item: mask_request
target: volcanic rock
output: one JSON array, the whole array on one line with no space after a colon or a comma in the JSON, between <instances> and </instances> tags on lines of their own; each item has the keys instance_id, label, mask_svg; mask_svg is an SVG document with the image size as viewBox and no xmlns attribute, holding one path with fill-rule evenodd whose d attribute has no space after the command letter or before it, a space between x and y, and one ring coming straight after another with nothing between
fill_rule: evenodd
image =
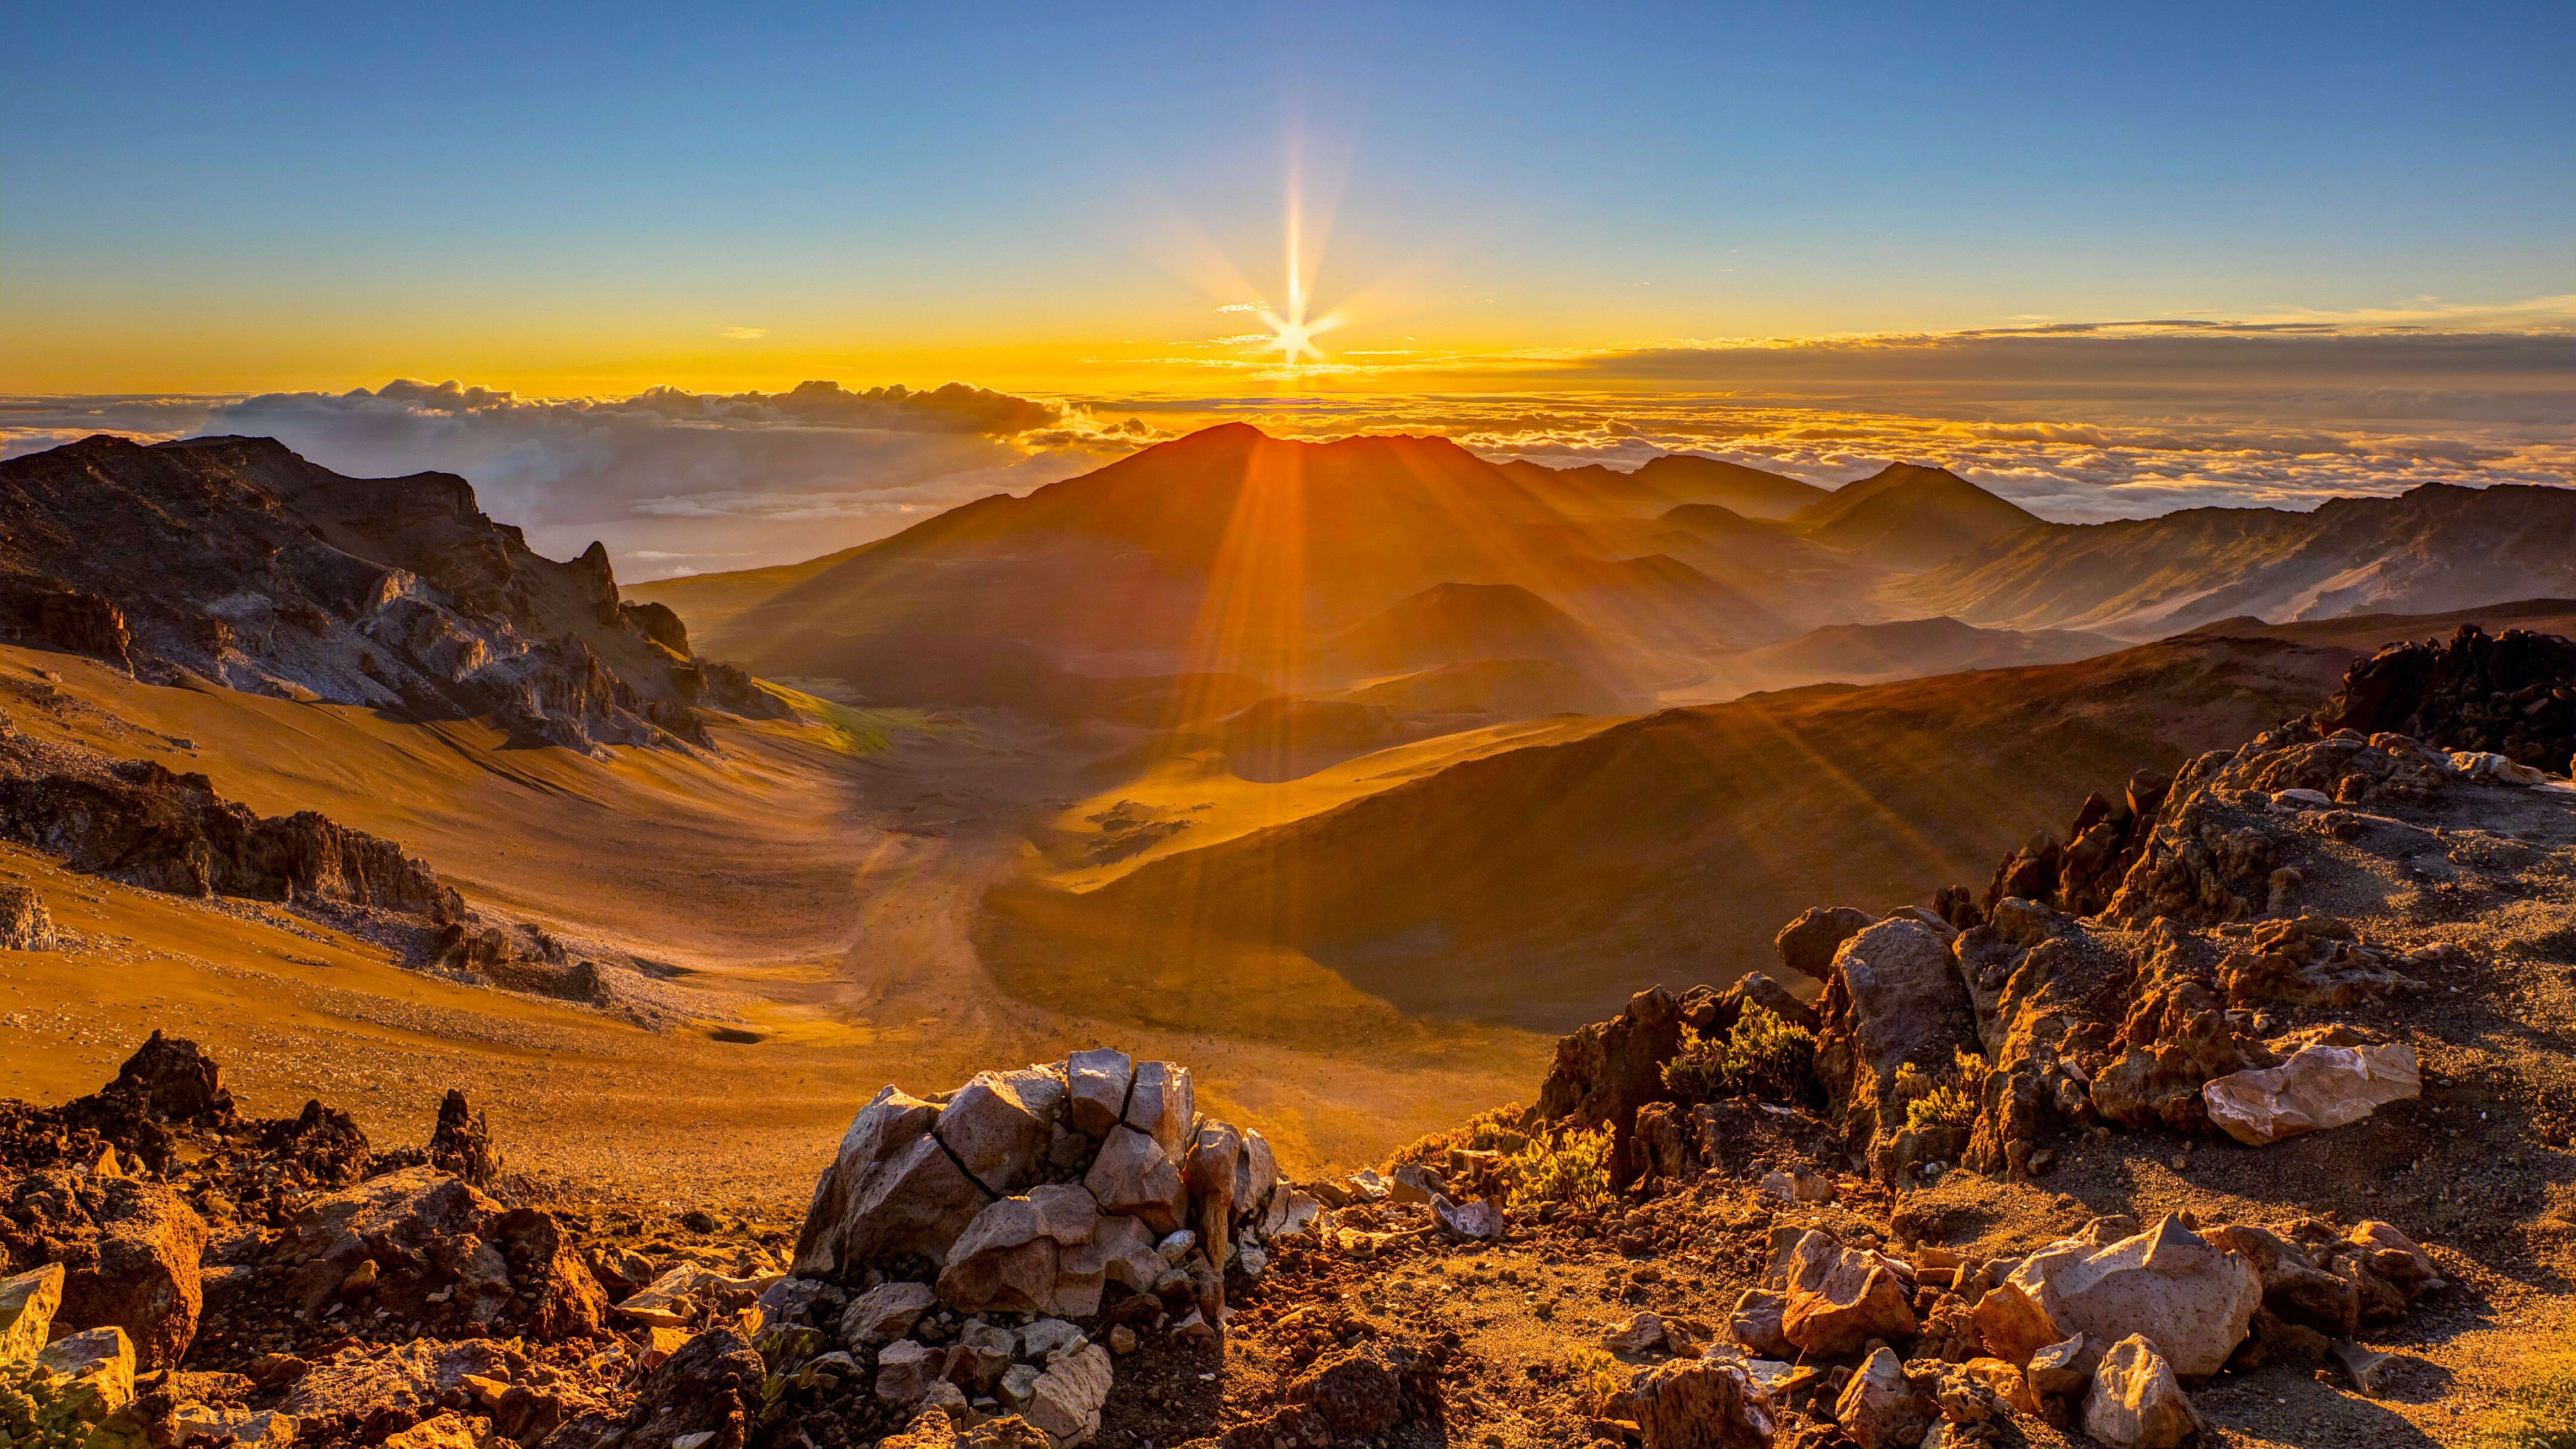
<instances>
[{"instance_id":1,"label":"volcanic rock","mask_svg":"<svg viewBox=\"0 0 2576 1449\"><path fill-rule=\"evenodd\" d=\"M1055 1359L1039 1376L1032 1387L1024 1416L1060 1447L1087 1443L1099 1430L1101 1412L1113 1380L1112 1356L1099 1344L1086 1344L1078 1350Z\"/></svg>"},{"instance_id":2,"label":"volcanic rock","mask_svg":"<svg viewBox=\"0 0 2576 1449\"><path fill-rule=\"evenodd\" d=\"M989 1192L998 1195L1014 1194L1035 1179L1037 1167L1051 1140L1054 1120L1068 1095L1065 1080L1049 1069L1029 1068L1016 1071L979 1073L938 1112L936 1135L962 1168Z\"/></svg>"},{"instance_id":3,"label":"volcanic rock","mask_svg":"<svg viewBox=\"0 0 2576 1449\"><path fill-rule=\"evenodd\" d=\"M2197 1437L2201 1420L2177 1381L2176 1372L2144 1334L2131 1334L2110 1348L2096 1372L2084 1408L2084 1430L2111 1449L2173 1449Z\"/></svg>"},{"instance_id":4,"label":"volcanic rock","mask_svg":"<svg viewBox=\"0 0 2576 1449\"><path fill-rule=\"evenodd\" d=\"M1646 1449L1764 1449L1772 1443L1775 1427L1766 1394L1742 1364L1724 1360L1676 1359L1643 1371L1628 1385L1623 1396L1632 1409Z\"/></svg>"},{"instance_id":5,"label":"volcanic rock","mask_svg":"<svg viewBox=\"0 0 2576 1449\"><path fill-rule=\"evenodd\" d=\"M884 1256L913 1252L939 1259L989 1198L962 1170L930 1131L941 1109L887 1086L857 1115L818 1186L797 1244L794 1269L798 1275L830 1278Z\"/></svg>"},{"instance_id":6,"label":"volcanic rock","mask_svg":"<svg viewBox=\"0 0 2576 1449\"><path fill-rule=\"evenodd\" d=\"M2308 1132L2330 1129L2361 1120L2385 1103L2418 1097L2421 1083L2413 1049L2402 1044L2354 1047L2306 1046L2277 1067L2239 1072L2207 1081L2202 1089L2211 1121L2240 1142L2259 1146Z\"/></svg>"},{"instance_id":7,"label":"volcanic rock","mask_svg":"<svg viewBox=\"0 0 2576 1449\"><path fill-rule=\"evenodd\" d=\"M1097 1139L1105 1137L1122 1120L1135 1070L1133 1061L1124 1053L1109 1048L1071 1052L1067 1059L1067 1076L1070 1094L1066 1122L1075 1129Z\"/></svg>"},{"instance_id":8,"label":"volcanic rock","mask_svg":"<svg viewBox=\"0 0 2576 1449\"><path fill-rule=\"evenodd\" d=\"M1093 1246L1101 1218L1096 1203L1085 1189L1072 1184L1034 1187L1027 1196L998 1199L981 1210L949 1248L938 1285L940 1298L968 1312L991 1308L1079 1317L1097 1312L1105 1268Z\"/></svg>"},{"instance_id":9,"label":"volcanic rock","mask_svg":"<svg viewBox=\"0 0 2576 1449\"><path fill-rule=\"evenodd\" d=\"M500 1156L492 1140L485 1114L470 1109L463 1093L451 1088L443 1097L428 1148L428 1165L453 1175L475 1188L487 1188L500 1171Z\"/></svg>"},{"instance_id":10,"label":"volcanic rock","mask_svg":"<svg viewBox=\"0 0 2576 1449\"><path fill-rule=\"evenodd\" d=\"M313 465L270 439L194 438L146 446L104 435L0 464L0 629L112 660L157 683L192 674L239 689L445 718L490 714L524 739L595 751L608 744L706 743L699 706L775 718L784 705L738 672L687 658L685 631L666 609L621 607L605 550L597 545L568 564L538 558L518 531L485 518L463 478L433 473L383 480L350 479Z\"/></svg>"},{"instance_id":11,"label":"volcanic rock","mask_svg":"<svg viewBox=\"0 0 2576 1449\"><path fill-rule=\"evenodd\" d=\"M24 951L54 950L58 943L52 919L41 897L34 890L21 886L0 884L0 949Z\"/></svg>"},{"instance_id":12,"label":"volcanic rock","mask_svg":"<svg viewBox=\"0 0 2576 1449\"><path fill-rule=\"evenodd\" d=\"M2143 1334L2176 1373L2197 1377L2215 1373L2245 1337L2250 1320L2263 1301L2262 1279L2253 1264L2234 1251L2209 1244L2170 1214L2140 1234L2097 1249L2077 1242L2056 1244L2027 1258L2008 1280L2060 1329L2049 1340L2080 1332L2108 1342Z\"/></svg>"},{"instance_id":13,"label":"volcanic rock","mask_svg":"<svg viewBox=\"0 0 2576 1449\"><path fill-rule=\"evenodd\" d=\"M1775 934L1774 943L1785 969L1818 981L1827 980L1834 958L1844 942L1875 923L1876 917L1852 907L1815 907L1806 911Z\"/></svg>"},{"instance_id":14,"label":"volcanic rock","mask_svg":"<svg viewBox=\"0 0 2576 1449\"><path fill-rule=\"evenodd\" d=\"M1188 1199L1179 1168L1168 1158L1151 1135L1120 1123L1110 1129L1084 1181L1105 1213L1134 1215L1144 1220L1158 1234L1167 1234L1182 1226L1181 1216Z\"/></svg>"},{"instance_id":15,"label":"volcanic rock","mask_svg":"<svg viewBox=\"0 0 2576 1449\"><path fill-rule=\"evenodd\" d=\"M1935 1405L1910 1384L1903 1365L1891 1349L1882 1347L1873 1351L1853 1375L1835 1402L1835 1421L1861 1449L1915 1449L1936 1416Z\"/></svg>"},{"instance_id":16,"label":"volcanic rock","mask_svg":"<svg viewBox=\"0 0 2576 1449\"><path fill-rule=\"evenodd\" d=\"M505 1209L457 1178L423 1167L392 1172L316 1201L298 1218L276 1250L279 1260L299 1264L287 1287L307 1312L318 1314L362 1280L367 1303L407 1319L427 1323L508 1327L548 1340L596 1333L606 1311L604 1296L585 1265L569 1250L549 1215L533 1209Z\"/></svg>"},{"instance_id":17,"label":"volcanic rock","mask_svg":"<svg viewBox=\"0 0 2576 1449\"><path fill-rule=\"evenodd\" d=\"M1833 958L1818 1014L1816 1072L1827 1093L1830 1110L1845 1116L1847 1134L1885 1179L1904 1165L1893 1150L1904 1124L1904 1106L1895 1094L1899 1068L1910 1063L1926 1074L1948 1069L1959 1046L1974 1043L1974 1014L1947 940L1923 922L1900 918L1884 921L1848 937Z\"/></svg>"},{"instance_id":18,"label":"volcanic rock","mask_svg":"<svg viewBox=\"0 0 2576 1449\"><path fill-rule=\"evenodd\" d=\"M1781 1331L1790 1342L1815 1355L1830 1356L1855 1352L1871 1338L1894 1340L1912 1336L1917 1328L1907 1283L1896 1274L1892 1261L1869 1251L1844 1248L1819 1229L1801 1237L1790 1264Z\"/></svg>"},{"instance_id":19,"label":"volcanic rock","mask_svg":"<svg viewBox=\"0 0 2576 1449\"><path fill-rule=\"evenodd\" d=\"M26 1361L49 1340L51 1324L61 1302L66 1273L60 1263L48 1263L0 1280L0 1364Z\"/></svg>"},{"instance_id":20,"label":"volcanic rock","mask_svg":"<svg viewBox=\"0 0 2576 1449\"><path fill-rule=\"evenodd\" d=\"M23 1270L49 1262L64 1273L52 1321L56 1331L114 1326L130 1335L138 1363L147 1371L177 1365L193 1342L202 1305L200 1276L207 1229L198 1214L168 1188L150 1182L49 1171L19 1181L0 1225L0 1244L9 1264ZM28 1296L31 1304L46 1295L39 1289Z\"/></svg>"}]
</instances>

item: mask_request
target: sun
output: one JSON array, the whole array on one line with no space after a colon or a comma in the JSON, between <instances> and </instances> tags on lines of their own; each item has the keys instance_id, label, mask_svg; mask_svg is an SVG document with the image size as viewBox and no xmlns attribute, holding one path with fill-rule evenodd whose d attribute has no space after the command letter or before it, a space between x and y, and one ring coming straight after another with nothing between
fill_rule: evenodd
<instances>
[{"instance_id":1,"label":"sun","mask_svg":"<svg viewBox=\"0 0 2576 1449\"><path fill-rule=\"evenodd\" d=\"M1340 325L1340 316L1333 312L1310 321L1301 256L1301 212L1292 189L1287 221L1286 250L1288 303L1283 312L1264 307L1256 313L1274 334L1263 350L1279 350L1283 366L1294 371L1309 357L1320 364L1326 356L1312 339Z\"/></svg>"}]
</instances>

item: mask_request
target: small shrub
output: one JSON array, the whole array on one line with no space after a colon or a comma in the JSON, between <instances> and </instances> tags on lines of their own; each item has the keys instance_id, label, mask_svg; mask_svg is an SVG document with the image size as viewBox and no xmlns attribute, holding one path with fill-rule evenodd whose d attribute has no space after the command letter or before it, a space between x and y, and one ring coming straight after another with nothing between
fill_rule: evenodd
<instances>
[{"instance_id":1,"label":"small shrub","mask_svg":"<svg viewBox=\"0 0 2576 1449\"><path fill-rule=\"evenodd\" d=\"M1514 1210L1526 1210L1547 1202L1578 1210L1592 1210L1610 1201L1609 1162L1612 1144L1611 1133L1605 1129L1571 1130L1550 1137L1533 1138L1506 1163L1510 1185L1506 1204Z\"/></svg>"},{"instance_id":2,"label":"small shrub","mask_svg":"<svg viewBox=\"0 0 2576 1449\"><path fill-rule=\"evenodd\" d=\"M1664 1083L1681 1101L1698 1102L1746 1096L1793 1105L1813 1097L1816 1042L1811 1030L1792 1024L1758 1003L1747 1002L1727 1037L1719 1043L1686 1028L1681 1049L1663 1070Z\"/></svg>"},{"instance_id":3,"label":"small shrub","mask_svg":"<svg viewBox=\"0 0 2576 1449\"><path fill-rule=\"evenodd\" d=\"M1894 1088L1895 1097L1904 1104L1904 1124L1907 1131L1947 1129L1967 1131L1973 1128L1989 1067L1981 1056L1958 1050L1951 1066L1937 1073L1924 1073L1911 1063L1900 1064Z\"/></svg>"},{"instance_id":4,"label":"small shrub","mask_svg":"<svg viewBox=\"0 0 2576 1449\"><path fill-rule=\"evenodd\" d=\"M1588 1412L1601 1413L1612 1398L1625 1388L1627 1367L1611 1354L1599 1348L1575 1348L1568 1353L1567 1382Z\"/></svg>"},{"instance_id":5,"label":"small shrub","mask_svg":"<svg viewBox=\"0 0 2576 1449\"><path fill-rule=\"evenodd\" d=\"M1510 1154L1523 1150L1531 1140L1519 1127L1527 1111L1518 1104L1510 1104L1479 1114L1459 1126L1427 1135L1395 1151L1382 1170L1391 1172L1394 1166L1409 1164L1443 1166L1451 1149Z\"/></svg>"}]
</instances>

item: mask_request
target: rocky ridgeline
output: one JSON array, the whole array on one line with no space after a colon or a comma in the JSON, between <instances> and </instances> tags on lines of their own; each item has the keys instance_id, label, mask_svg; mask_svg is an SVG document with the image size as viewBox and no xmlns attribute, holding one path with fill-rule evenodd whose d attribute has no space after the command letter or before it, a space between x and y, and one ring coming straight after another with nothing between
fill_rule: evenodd
<instances>
[{"instance_id":1,"label":"rocky ridgeline","mask_svg":"<svg viewBox=\"0 0 2576 1449\"><path fill-rule=\"evenodd\" d=\"M388 841L341 825L314 811L269 818L221 797L202 773L176 773L150 760L118 759L64 744L37 741L0 712L0 837L59 858L69 868L167 894L279 903L386 948L403 964L464 980L648 1015L617 988L634 977L632 957L620 968L612 952L577 953L553 935L530 924L490 919L470 906L428 866ZM50 950L63 944L40 897L26 887L0 887L0 948Z\"/></svg>"},{"instance_id":2,"label":"rocky ridgeline","mask_svg":"<svg viewBox=\"0 0 2576 1449\"><path fill-rule=\"evenodd\" d=\"M536 556L518 530L483 516L465 479L435 472L382 480L348 478L312 464L271 439L198 438L145 446L105 435L0 463L0 632L108 660L158 683L193 675L261 693L383 708L427 718L491 717L522 738L598 753L607 745L708 744L701 707L774 718L786 708L737 668L692 657L683 624L666 606L622 603L603 547L563 564Z\"/></svg>"}]
</instances>

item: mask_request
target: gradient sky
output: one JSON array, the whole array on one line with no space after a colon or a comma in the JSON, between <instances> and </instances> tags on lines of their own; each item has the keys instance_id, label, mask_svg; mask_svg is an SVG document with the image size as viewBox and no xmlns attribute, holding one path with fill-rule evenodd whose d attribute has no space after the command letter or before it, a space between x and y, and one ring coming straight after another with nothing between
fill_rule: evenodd
<instances>
[{"instance_id":1,"label":"gradient sky","mask_svg":"<svg viewBox=\"0 0 2576 1449\"><path fill-rule=\"evenodd\" d=\"M1249 386L1240 302L1284 302L1283 196L1299 175L1316 306L1349 313L1326 352L1383 369L1456 355L1662 347L1697 339L1920 331L2152 317L2399 319L2465 327L2560 325L2576 271L2576 6L1527 6L1478 4L1115 7L18 5L0 23L13 63L0 95L0 391L243 393L449 377L536 394L946 381L1055 392Z\"/></svg>"}]
</instances>

